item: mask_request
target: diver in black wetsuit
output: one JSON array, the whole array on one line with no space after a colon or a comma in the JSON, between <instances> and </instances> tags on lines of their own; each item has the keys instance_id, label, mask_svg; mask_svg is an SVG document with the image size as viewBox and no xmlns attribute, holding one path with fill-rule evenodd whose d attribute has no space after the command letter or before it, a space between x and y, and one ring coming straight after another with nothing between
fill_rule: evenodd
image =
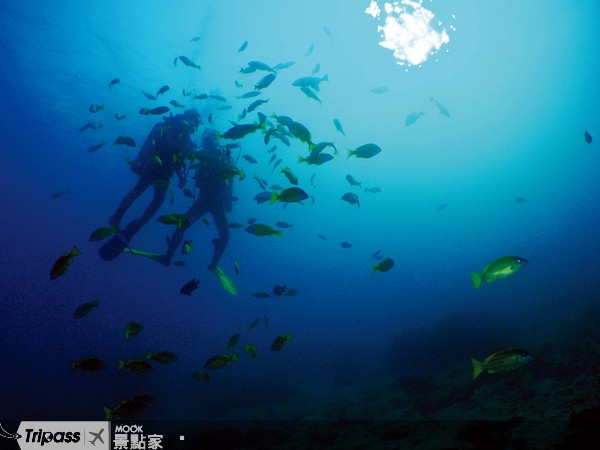
<instances>
[{"instance_id":1,"label":"diver in black wetsuit","mask_svg":"<svg viewBox=\"0 0 600 450\"><path fill-rule=\"evenodd\" d=\"M106 260L112 260L122 252L129 244L134 235L152 218L164 201L172 176L177 173L180 189L186 182L186 171L185 160L192 155L195 146L189 136L195 132L200 123L200 116L195 110L187 110L182 114L167 118L162 122L154 126L137 156L135 161L130 162L131 168L139 177L137 183L124 198L113 215L109 218L109 223L117 230L117 234L99 249L100 256ZM153 200L139 217L130 221L125 227L121 229L121 222L126 212L140 195L152 186L154 190Z\"/></svg>"},{"instance_id":2,"label":"diver in black wetsuit","mask_svg":"<svg viewBox=\"0 0 600 450\"><path fill-rule=\"evenodd\" d=\"M218 232L218 238L212 240L214 247L212 259L208 267L210 271L215 271L218 263L227 246L229 238L229 231L227 215L232 209L232 177L227 175L227 171L236 169L228 149L219 147L215 130L209 129L203 133L201 149L196 156L197 171L195 175L195 182L200 192L197 199L185 214L187 218L187 226L177 228L171 238L165 255L159 256L156 260L166 266L170 265L173 254L182 242L186 229L208 212L212 215L215 224Z\"/></svg>"}]
</instances>

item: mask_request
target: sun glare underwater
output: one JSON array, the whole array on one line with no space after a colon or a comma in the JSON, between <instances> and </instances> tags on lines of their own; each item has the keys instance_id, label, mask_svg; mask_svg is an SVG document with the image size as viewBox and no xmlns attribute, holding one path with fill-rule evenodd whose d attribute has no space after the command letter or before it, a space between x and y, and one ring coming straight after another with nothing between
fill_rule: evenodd
<instances>
[{"instance_id":1,"label":"sun glare underwater","mask_svg":"<svg viewBox=\"0 0 600 450\"><path fill-rule=\"evenodd\" d=\"M506 440L522 432L531 449L564 441L582 413L598 411L600 222L599 155L600 4L595 1L474 2L463 0L340 1L102 1L2 1L2 137L0 291L2 306L0 420L270 420L317 421L330 420L448 421L445 431L409 430L397 438L417 447L436 438L441 448L476 448L480 420L502 421ZM227 201L198 187L206 156L227 164L206 183L232 190L224 227L230 238L219 238L219 214L192 217L190 208L204 201L222 211ZM149 168L168 175L152 179L119 221L115 210ZM132 232L127 226L153 201L154 191L165 195L146 224ZM216 270L207 270L220 243L225 244ZM211 129L218 149L211 155L206 131ZM175 246L171 260L163 259L169 245ZM141 163L142 147L152 153ZM336 437L350 440L349 430Z\"/></svg>"}]
</instances>

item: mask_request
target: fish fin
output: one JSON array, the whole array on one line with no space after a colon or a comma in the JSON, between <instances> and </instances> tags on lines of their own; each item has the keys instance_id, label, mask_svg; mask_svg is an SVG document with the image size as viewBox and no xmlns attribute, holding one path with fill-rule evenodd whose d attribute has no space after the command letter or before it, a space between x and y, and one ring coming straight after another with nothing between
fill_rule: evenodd
<instances>
[{"instance_id":1,"label":"fish fin","mask_svg":"<svg viewBox=\"0 0 600 450\"><path fill-rule=\"evenodd\" d=\"M471 278L475 289L478 290L480 287L482 280L481 275L477 273L471 272L470 271L470 276Z\"/></svg>"},{"instance_id":2,"label":"fish fin","mask_svg":"<svg viewBox=\"0 0 600 450\"><path fill-rule=\"evenodd\" d=\"M105 406L104 409L105 420L110 421L112 417L112 413L113 411L109 409L109 408Z\"/></svg>"},{"instance_id":3,"label":"fish fin","mask_svg":"<svg viewBox=\"0 0 600 450\"><path fill-rule=\"evenodd\" d=\"M162 263L162 261L164 257L164 255L160 255L155 253L148 252L137 249L129 248L131 247L126 247L124 250L125 253L128 253L134 255L144 256L148 258Z\"/></svg>"},{"instance_id":4,"label":"fish fin","mask_svg":"<svg viewBox=\"0 0 600 450\"><path fill-rule=\"evenodd\" d=\"M483 363L471 357L471 361L473 369L473 380L474 380L482 373L483 369Z\"/></svg>"}]
</instances>

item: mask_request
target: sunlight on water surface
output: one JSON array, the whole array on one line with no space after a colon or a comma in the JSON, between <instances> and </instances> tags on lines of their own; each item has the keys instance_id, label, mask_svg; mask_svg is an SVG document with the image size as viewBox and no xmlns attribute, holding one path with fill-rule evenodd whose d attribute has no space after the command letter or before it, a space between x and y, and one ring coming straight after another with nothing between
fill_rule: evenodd
<instances>
[{"instance_id":1,"label":"sunlight on water surface","mask_svg":"<svg viewBox=\"0 0 600 450\"><path fill-rule=\"evenodd\" d=\"M392 50L397 64L410 66L423 64L431 56L438 52L443 46L449 43L450 39L447 29L442 27L443 22L435 19L435 14L423 6L422 1L402 0L400 2L384 3L382 10L376 1L372 0L365 12L380 21L383 12L384 18L384 25L379 25L377 29L382 35L383 40L379 43L382 47ZM455 26L451 25L450 30L455 31Z\"/></svg>"}]
</instances>

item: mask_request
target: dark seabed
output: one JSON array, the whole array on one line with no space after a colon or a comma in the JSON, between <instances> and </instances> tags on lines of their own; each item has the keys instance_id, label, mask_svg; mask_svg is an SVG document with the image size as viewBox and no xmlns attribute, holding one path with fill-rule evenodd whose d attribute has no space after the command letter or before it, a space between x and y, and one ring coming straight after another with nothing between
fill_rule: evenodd
<instances>
[{"instance_id":1,"label":"dark seabed","mask_svg":"<svg viewBox=\"0 0 600 450\"><path fill-rule=\"evenodd\" d=\"M6 429L20 421L101 421L124 400L139 399L127 418L168 433L186 429L188 440L169 442L168 448L198 448L210 441L212 448L343 448L568 449L597 436L600 412L600 155L597 138L600 134L600 3L594 0L566 4L555 0L521 2L421 1L241 1L0 1L2 159L0 165L0 305L0 420ZM227 145L241 174L234 175L230 239L219 266L232 280L238 295L228 292L208 268L217 234L213 218L195 223L184 236L194 244L188 254L177 251L169 268L142 256L125 253L108 262L97 253L104 240L89 240L92 231L109 226L109 218L138 178L129 167L153 127L169 115L139 113L162 105L175 115L194 108L203 120L192 141L199 146L204 129L215 129ZM129 243L133 249L162 254L175 227L156 220L163 215L186 213L196 192L192 167L183 191L173 177L162 207ZM269 202L272 193L296 186L308 195L301 203ZM76 246L79 252L61 276L49 278L54 263ZM504 359L496 367L485 358L512 347L524 353L526 360ZM123 224L140 214L152 199L151 188L130 207ZM257 124L255 130L239 140L222 137L237 124ZM142 374L119 367L119 362L142 358L152 367ZM245 230L253 219L280 233L259 237ZM225 367L202 369L206 361L219 353L232 358ZM506 255L526 260L523 266L487 266ZM163 363L145 357L161 351L173 352L177 360ZM105 364L94 373L82 369L90 356ZM143 326L137 335L126 339L125 330L130 321ZM483 373L474 380L471 357L485 364ZM119 136L133 138L135 147L113 144ZM280 351L271 349L278 336L287 337ZM184 294L179 290L194 279L198 286ZM98 300L97 305L76 313L78 306ZM476 290L471 272L485 278ZM320 152L310 151L319 143L331 143ZM267 202L254 199L265 190Z\"/></svg>"}]
</instances>

